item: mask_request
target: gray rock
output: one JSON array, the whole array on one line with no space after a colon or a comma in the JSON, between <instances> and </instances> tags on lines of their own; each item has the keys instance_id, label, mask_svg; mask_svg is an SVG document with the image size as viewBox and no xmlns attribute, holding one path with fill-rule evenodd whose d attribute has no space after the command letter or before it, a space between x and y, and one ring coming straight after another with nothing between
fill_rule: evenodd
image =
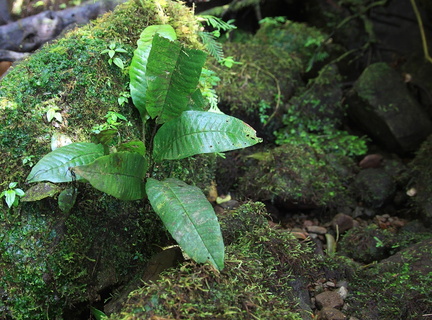
<instances>
[{"instance_id":1,"label":"gray rock","mask_svg":"<svg viewBox=\"0 0 432 320\"><path fill-rule=\"evenodd\" d=\"M355 122L369 135L388 150L394 152L401 154L416 150L419 146L432 131L432 123L426 112L422 108L410 93L401 76L394 70L384 63L375 63L366 68L355 84L353 89L350 93L347 100L349 106L348 111L349 116Z\"/></svg>"},{"instance_id":2,"label":"gray rock","mask_svg":"<svg viewBox=\"0 0 432 320\"><path fill-rule=\"evenodd\" d=\"M396 190L394 179L382 168L370 168L359 171L352 185L353 192L357 195L358 200L362 202L365 207L378 208L390 200Z\"/></svg>"},{"instance_id":3,"label":"gray rock","mask_svg":"<svg viewBox=\"0 0 432 320\"><path fill-rule=\"evenodd\" d=\"M337 292L333 291L326 291L319 294L315 296L315 302L316 306L320 309L327 308L340 308L343 306L344 302L341 296Z\"/></svg>"},{"instance_id":4,"label":"gray rock","mask_svg":"<svg viewBox=\"0 0 432 320\"><path fill-rule=\"evenodd\" d=\"M346 316L340 311L334 308L324 307L326 308L324 308L318 312L317 317L318 320L342 320L346 319Z\"/></svg>"}]
</instances>

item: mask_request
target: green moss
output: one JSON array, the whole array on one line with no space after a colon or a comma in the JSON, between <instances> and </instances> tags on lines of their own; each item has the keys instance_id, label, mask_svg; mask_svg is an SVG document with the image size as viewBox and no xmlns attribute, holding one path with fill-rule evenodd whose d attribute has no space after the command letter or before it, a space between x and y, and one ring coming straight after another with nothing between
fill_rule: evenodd
<instances>
[{"instance_id":1,"label":"green moss","mask_svg":"<svg viewBox=\"0 0 432 320\"><path fill-rule=\"evenodd\" d=\"M311 254L312 248L300 243L288 233L276 231L269 228L266 220L262 215L264 211L262 204L248 203L238 209L234 219L241 219L241 214L249 225L226 249L226 267L220 274L208 265L197 265L191 262L185 263L176 269L168 270L162 274L162 278L154 283L149 283L129 295L129 299L121 313L113 315L109 319L146 319L152 317L199 319L248 319L252 317L258 319L303 319L297 311L298 300L289 283L293 280L292 273L305 275L306 266L312 262Z\"/></svg>"},{"instance_id":2,"label":"green moss","mask_svg":"<svg viewBox=\"0 0 432 320\"><path fill-rule=\"evenodd\" d=\"M320 149L326 153L336 153L350 156L361 155L367 152L366 140L349 134L345 131L341 130L346 108L342 104L342 91L340 86L341 78L335 65L330 65L325 67L320 71L318 76L310 81L306 88L300 88L297 93L289 102L288 107L284 109L284 113L282 117L283 127L275 132L276 140L276 144L283 144L288 143L301 145L306 144L311 146L316 149Z\"/></svg>"},{"instance_id":3,"label":"green moss","mask_svg":"<svg viewBox=\"0 0 432 320\"><path fill-rule=\"evenodd\" d=\"M345 186L351 177L351 171L353 164L351 160L342 156L327 156L320 151L304 145L291 145L287 144L266 152L253 154L249 156L257 160L250 160L246 165L246 171L239 184L240 192L247 197L261 200L277 200L289 203L297 203L315 206L343 204L349 201L347 190Z\"/></svg>"},{"instance_id":4,"label":"green moss","mask_svg":"<svg viewBox=\"0 0 432 320\"><path fill-rule=\"evenodd\" d=\"M360 269L351 286L354 289L349 296L347 300L350 306L347 313L362 319L381 319L385 320L396 319L420 319L431 312L432 296L429 289L432 284L432 270L428 262L431 256L431 240L429 239L415 245L391 258L369 268Z\"/></svg>"},{"instance_id":5,"label":"green moss","mask_svg":"<svg viewBox=\"0 0 432 320\"><path fill-rule=\"evenodd\" d=\"M215 88L221 100L221 108L227 113L240 118L248 123L258 131L261 136L273 137L273 131L279 120L274 121L264 128L260 117L268 117L275 112L281 109L293 94L295 89L301 82L300 76L301 64L299 59L294 55L289 54L282 50L270 45L230 43L225 43L224 48L224 56L232 56L239 64L234 64L232 68L220 68L216 66L212 67L220 78L220 85Z\"/></svg>"}]
</instances>

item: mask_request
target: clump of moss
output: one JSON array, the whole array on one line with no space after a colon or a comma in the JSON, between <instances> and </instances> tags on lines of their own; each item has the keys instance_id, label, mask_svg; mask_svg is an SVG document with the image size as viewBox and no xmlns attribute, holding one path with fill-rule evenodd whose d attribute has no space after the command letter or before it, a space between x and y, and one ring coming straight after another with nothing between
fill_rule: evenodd
<instances>
[{"instance_id":1,"label":"clump of moss","mask_svg":"<svg viewBox=\"0 0 432 320\"><path fill-rule=\"evenodd\" d=\"M306 88L299 89L297 94L290 100L288 106L284 108L284 112L282 118L283 127L278 130L275 134L277 144L283 144L287 143L298 144L306 144L318 149L320 149L327 153L337 153L350 156L361 155L367 152L366 142L365 139L354 136L341 129L343 120L345 113L345 108L342 104L342 91L340 85L341 78L338 72L337 67L332 64L320 70L318 77L310 80Z\"/></svg>"},{"instance_id":2,"label":"clump of moss","mask_svg":"<svg viewBox=\"0 0 432 320\"><path fill-rule=\"evenodd\" d=\"M346 204L349 199L346 186L353 175L353 162L346 157L334 155L330 157L320 151L304 145L286 144L265 152L250 155L251 159L245 165L246 170L239 183L239 191L247 197L261 201L269 200L287 204L299 204L311 206L329 206Z\"/></svg>"},{"instance_id":3,"label":"clump of moss","mask_svg":"<svg viewBox=\"0 0 432 320\"><path fill-rule=\"evenodd\" d=\"M240 118L255 128L259 134L264 135L269 138L273 138L272 133L279 121L277 117L273 117L276 121L271 122L267 127L263 126L264 120L269 118L273 113L282 110L283 106L289 99L301 82L300 74L301 66L300 60L296 56L291 55L276 47L257 44L228 43L224 43L224 55L233 57L239 64L234 64L230 69L213 66L221 80L216 90L221 100L222 109L228 113Z\"/></svg>"},{"instance_id":4,"label":"clump of moss","mask_svg":"<svg viewBox=\"0 0 432 320\"><path fill-rule=\"evenodd\" d=\"M191 262L185 263L177 269L172 269L163 273L161 279L154 283L147 283L141 288L129 295L129 299L121 313L112 315L109 319L146 319L152 317L199 319L247 319L253 317L261 319L302 319L299 313L297 296L289 284L292 279L291 274L304 274L305 266L312 262L312 248L299 242L291 234L270 229L262 218L263 209L262 204L249 203L241 207L240 211L247 220L253 215L256 222L253 228L247 227L245 232L226 248L226 262L225 269L219 273L207 265L197 265ZM254 223L249 219L250 225Z\"/></svg>"},{"instance_id":5,"label":"clump of moss","mask_svg":"<svg viewBox=\"0 0 432 320\"><path fill-rule=\"evenodd\" d=\"M283 50L300 58L303 66L303 70L307 70L311 68L314 62L322 61L329 57L332 46L330 42L327 42L329 36L316 28L309 26L305 24L291 21L279 21L273 18L266 18L261 24L260 28L254 37L254 41L267 45L271 45L283 49Z\"/></svg>"},{"instance_id":6,"label":"clump of moss","mask_svg":"<svg viewBox=\"0 0 432 320\"><path fill-rule=\"evenodd\" d=\"M347 302L350 306L347 310L347 314L363 319L381 319L385 320L396 319L420 319L425 317L423 315L432 313L432 296L429 289L432 284L432 271L429 263L431 256L431 241L429 237L429 240L425 240L404 250L388 259L369 268L359 269L357 275L350 284L353 289L348 297Z\"/></svg>"}]
</instances>

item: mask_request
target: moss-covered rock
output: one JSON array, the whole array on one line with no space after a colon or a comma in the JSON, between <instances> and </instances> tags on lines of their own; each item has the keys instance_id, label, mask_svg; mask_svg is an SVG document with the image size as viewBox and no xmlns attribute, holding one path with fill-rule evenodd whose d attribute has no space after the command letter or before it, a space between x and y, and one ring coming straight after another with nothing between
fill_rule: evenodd
<instances>
[{"instance_id":1,"label":"moss-covered rock","mask_svg":"<svg viewBox=\"0 0 432 320\"><path fill-rule=\"evenodd\" d=\"M432 295L429 289L432 284L432 272L430 264L432 240L429 238L411 246L387 259L369 268L360 269L351 285L353 289L347 300L349 306L347 309L346 314L354 316L360 319L370 320L375 319L391 320L396 319L421 319L432 312Z\"/></svg>"},{"instance_id":2,"label":"moss-covered rock","mask_svg":"<svg viewBox=\"0 0 432 320\"><path fill-rule=\"evenodd\" d=\"M107 111L123 114L134 125L128 126L126 121L119 126L118 140L124 142L142 138L138 113L130 103L118 104L117 98L129 90L127 67L123 70L110 63L108 55L102 53L111 43L126 50L126 53L115 53L128 66L141 31L150 24L170 24L175 28L179 40L188 47L201 49L196 32L200 26L190 10L176 1L128 1L91 25L72 31L63 38L42 48L29 58L17 65L2 81L0 94L0 190L6 190L10 182L17 182L20 189L28 190L25 180L30 171L30 162L36 162L50 151L51 137L63 134L74 142L90 141L92 128L105 123ZM68 215L58 209L57 198L47 198L37 202L28 202L9 209L2 199L0 206L0 282L2 299L0 305L5 318L24 319L60 319L64 316L70 319L77 318L88 304L102 298L111 290L129 279L138 266L146 263L157 247L171 242L160 222L144 201L123 202L93 189L88 185L72 183L78 188L77 200ZM214 156L161 165L156 173L162 176L170 174L204 186L209 185L213 177ZM54 107L63 119L48 121L46 114Z\"/></svg>"},{"instance_id":3,"label":"moss-covered rock","mask_svg":"<svg viewBox=\"0 0 432 320\"><path fill-rule=\"evenodd\" d=\"M279 204L287 207L298 206L316 207L321 206L345 205L351 201L346 186L353 176L353 162L347 157L335 155L326 155L320 151L304 145L296 145L286 144L268 151L250 155L251 158L245 166L246 170L244 174L240 179L239 190L244 196L262 201L268 200L275 201Z\"/></svg>"},{"instance_id":4,"label":"moss-covered rock","mask_svg":"<svg viewBox=\"0 0 432 320\"><path fill-rule=\"evenodd\" d=\"M110 319L148 319L152 317L196 319L248 319L252 317L260 319L309 319L300 315L298 304L300 291L305 289L292 290L291 282L301 277L307 277L306 265L312 264L312 247L299 242L289 233L270 229L264 215L266 211L261 203L247 203L234 212L234 221L245 221L245 228L233 236L235 225L230 225L231 213L222 218L223 229L231 229L229 238L234 241L227 247L225 269L219 273L207 265L198 265L188 262L175 269L168 270L161 275L161 279L155 282L147 283L141 288L131 293L121 313L111 315Z\"/></svg>"},{"instance_id":5,"label":"moss-covered rock","mask_svg":"<svg viewBox=\"0 0 432 320\"><path fill-rule=\"evenodd\" d=\"M284 105L294 93L296 88L303 83L300 78L301 62L295 55L290 54L279 48L269 45L264 45L257 43L228 43L224 43L224 52L226 56L230 56L239 63L233 65L231 69L214 67L221 80L216 90L220 98L222 107L226 112L242 119L257 129L258 134L267 138L272 138L272 132L278 125L278 120L267 127L262 126L264 121L275 112L282 110Z\"/></svg>"},{"instance_id":6,"label":"moss-covered rock","mask_svg":"<svg viewBox=\"0 0 432 320\"><path fill-rule=\"evenodd\" d=\"M411 183L408 187L414 188L415 192L413 200L422 218L428 225L432 225L432 199L430 195L432 194L432 166L430 160L432 156L432 136L429 136L427 140L420 147L414 159L410 164L412 179Z\"/></svg>"}]
</instances>

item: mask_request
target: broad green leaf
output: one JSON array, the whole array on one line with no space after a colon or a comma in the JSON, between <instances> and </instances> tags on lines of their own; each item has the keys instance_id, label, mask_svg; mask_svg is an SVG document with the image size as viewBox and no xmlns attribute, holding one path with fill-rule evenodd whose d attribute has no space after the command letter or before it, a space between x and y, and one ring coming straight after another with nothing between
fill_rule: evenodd
<instances>
[{"instance_id":1,"label":"broad green leaf","mask_svg":"<svg viewBox=\"0 0 432 320\"><path fill-rule=\"evenodd\" d=\"M44 156L32 169L27 178L27 182L49 181L54 183L69 182L75 179L78 180L83 179L78 175L74 175L69 169L72 167L83 165L90 163L104 154L104 149L102 145L98 144L81 142L82 143L73 143L56 149Z\"/></svg>"},{"instance_id":2,"label":"broad green leaf","mask_svg":"<svg viewBox=\"0 0 432 320\"><path fill-rule=\"evenodd\" d=\"M138 46L134 53L134 55L129 69L130 81L130 89L132 100L135 106L139 111L142 119L146 116L145 99L148 83L147 85L146 72L148 59L152 45L152 41L155 34L158 34L168 39L173 40L177 38L175 31L170 25L154 25L146 28L141 34L137 44Z\"/></svg>"},{"instance_id":3,"label":"broad green leaf","mask_svg":"<svg viewBox=\"0 0 432 320\"><path fill-rule=\"evenodd\" d=\"M114 129L106 129L99 132L100 133L95 133L92 137L92 141L94 141L98 143L100 143L106 146L110 144L115 136L118 134L118 130Z\"/></svg>"},{"instance_id":4,"label":"broad green leaf","mask_svg":"<svg viewBox=\"0 0 432 320\"><path fill-rule=\"evenodd\" d=\"M64 190L59 194L58 200L58 204L61 211L67 213L71 210L74 205L76 201L77 195L77 190L75 187L71 187Z\"/></svg>"},{"instance_id":5,"label":"broad green leaf","mask_svg":"<svg viewBox=\"0 0 432 320\"><path fill-rule=\"evenodd\" d=\"M119 152L98 158L93 162L87 165L74 167L73 170L88 181L95 188L122 200L135 200L142 199L145 194L145 188L143 180L147 169L147 160L141 155L134 152Z\"/></svg>"},{"instance_id":6,"label":"broad green leaf","mask_svg":"<svg viewBox=\"0 0 432 320\"><path fill-rule=\"evenodd\" d=\"M16 198L16 194L14 190L6 190L5 193L5 200L9 208L14 204Z\"/></svg>"},{"instance_id":7,"label":"broad green leaf","mask_svg":"<svg viewBox=\"0 0 432 320\"><path fill-rule=\"evenodd\" d=\"M197 110L190 103L192 97L196 91L202 69L206 59L206 53L199 50L189 49L184 47L178 42L173 42L157 35L153 38L152 47L148 59L146 74L147 89L145 97L145 107L149 115L153 118L157 117L159 123L163 123L177 117L184 111L193 109ZM202 111L202 108L197 109Z\"/></svg>"},{"instance_id":8,"label":"broad green leaf","mask_svg":"<svg viewBox=\"0 0 432 320\"><path fill-rule=\"evenodd\" d=\"M173 159L180 159L194 155L204 153L222 152L251 146L262 141L262 139L256 137L256 131L246 123L236 118L223 114L199 111L184 111L181 116L162 125L154 137L153 158L157 161Z\"/></svg>"},{"instance_id":9,"label":"broad green leaf","mask_svg":"<svg viewBox=\"0 0 432 320\"><path fill-rule=\"evenodd\" d=\"M117 149L119 151L126 151L135 152L141 154L143 157L145 154L146 148L143 142L138 140L136 141L132 141L124 143L118 146Z\"/></svg>"},{"instance_id":10,"label":"broad green leaf","mask_svg":"<svg viewBox=\"0 0 432 320\"><path fill-rule=\"evenodd\" d=\"M21 197L21 201L28 202L33 201L37 201L48 197L52 197L61 191L60 187L52 183L48 182L42 182L32 186L30 189L29 188L22 199Z\"/></svg>"},{"instance_id":11,"label":"broad green leaf","mask_svg":"<svg viewBox=\"0 0 432 320\"><path fill-rule=\"evenodd\" d=\"M199 263L210 262L215 268L219 270L223 269L224 263L224 244L219 224L213 208L199 188L187 184L177 179L171 178L161 181L149 178L146 184L146 191L150 202L154 210L159 216L170 233L187 255Z\"/></svg>"}]
</instances>

